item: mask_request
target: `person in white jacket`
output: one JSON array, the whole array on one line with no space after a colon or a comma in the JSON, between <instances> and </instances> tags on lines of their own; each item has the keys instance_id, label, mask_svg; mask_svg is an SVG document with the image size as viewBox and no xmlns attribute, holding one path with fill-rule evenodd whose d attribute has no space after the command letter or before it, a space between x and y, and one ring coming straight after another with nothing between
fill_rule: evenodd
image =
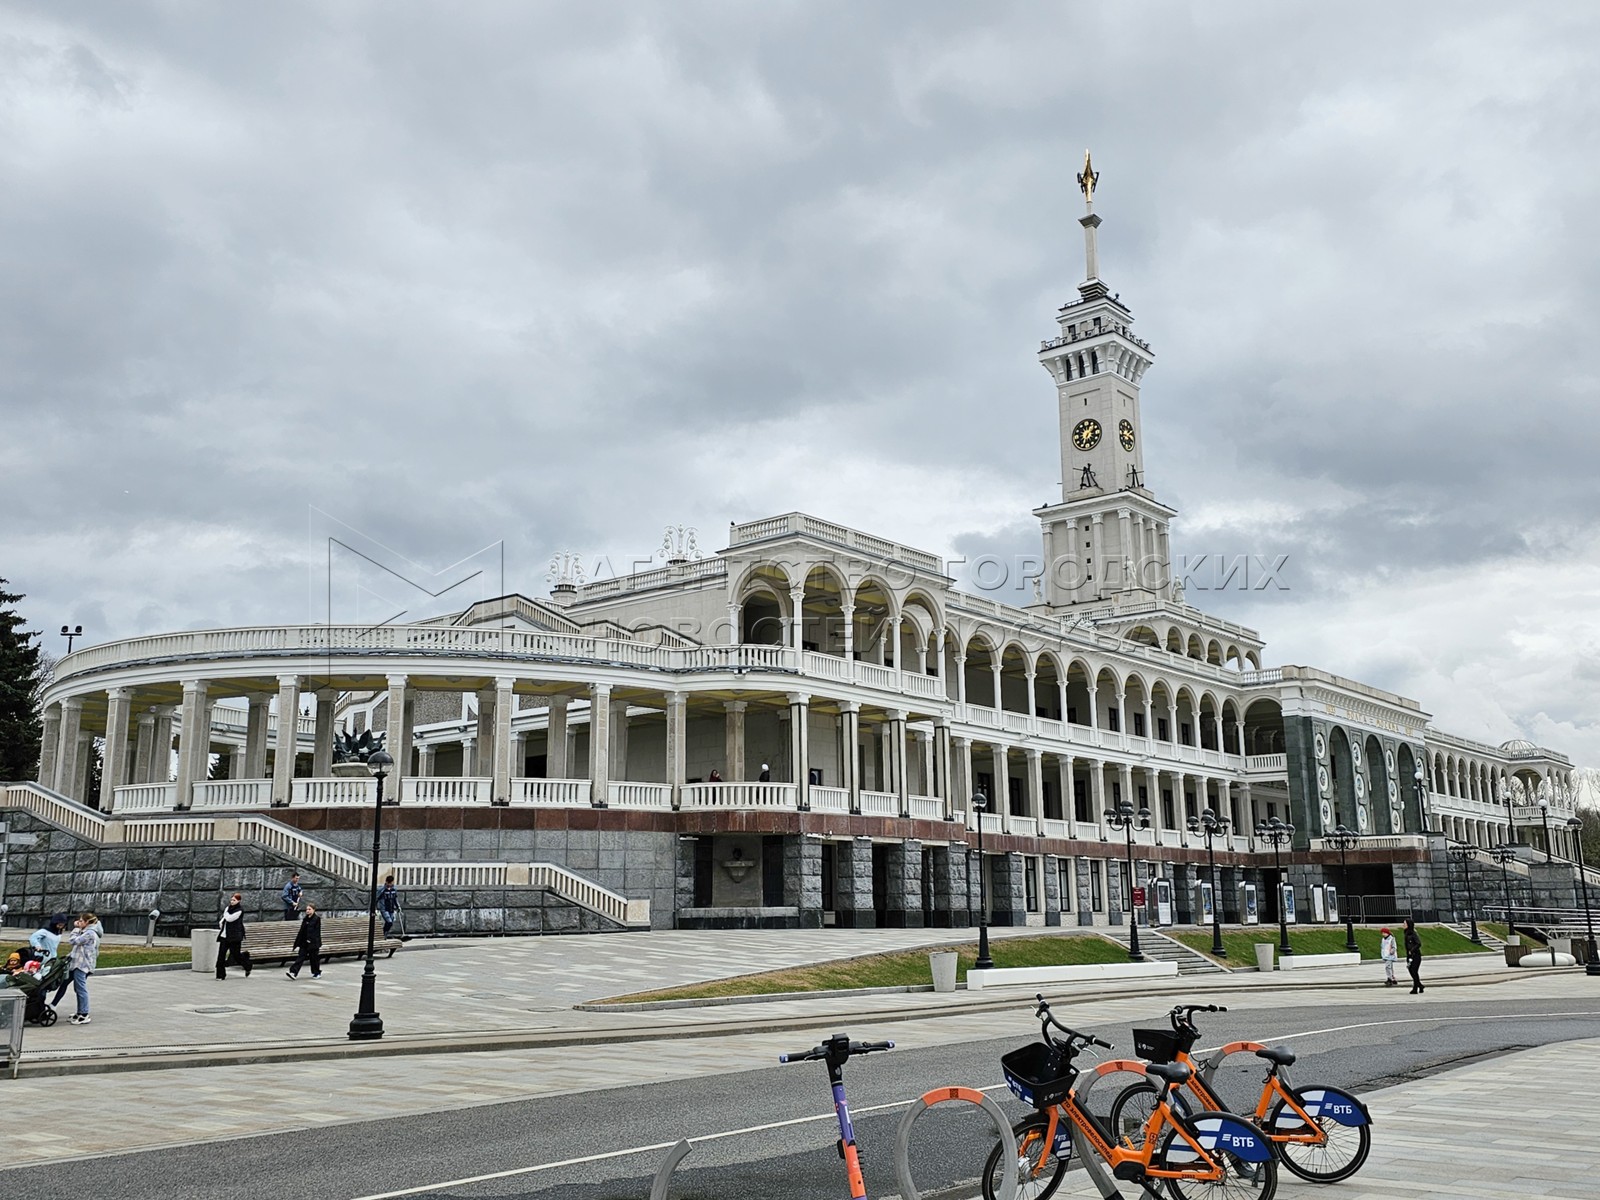
<instances>
[{"instance_id":1,"label":"person in white jacket","mask_svg":"<svg viewBox=\"0 0 1600 1200\"><path fill-rule=\"evenodd\" d=\"M88 980L95 970L103 929L94 911L84 911L74 923L74 930L63 938L70 944L70 976L74 987L77 1010L69 1023L77 1025L90 1023Z\"/></svg>"},{"instance_id":2,"label":"person in white jacket","mask_svg":"<svg viewBox=\"0 0 1600 1200\"><path fill-rule=\"evenodd\" d=\"M1398 950L1396 940L1390 930L1386 927L1381 930L1380 947L1380 957L1383 961L1385 972L1385 986L1397 986L1396 963L1398 959Z\"/></svg>"}]
</instances>

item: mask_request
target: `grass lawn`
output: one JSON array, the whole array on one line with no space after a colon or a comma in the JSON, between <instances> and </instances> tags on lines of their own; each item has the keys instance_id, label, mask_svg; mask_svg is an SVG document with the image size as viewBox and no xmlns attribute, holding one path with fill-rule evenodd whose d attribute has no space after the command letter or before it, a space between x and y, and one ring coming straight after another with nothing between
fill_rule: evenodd
<instances>
[{"instance_id":1,"label":"grass lawn","mask_svg":"<svg viewBox=\"0 0 1600 1200\"><path fill-rule=\"evenodd\" d=\"M1290 928L1290 943L1298 954L1326 954L1346 952L1344 927ZM1277 943L1280 935L1276 926L1262 926L1249 930L1225 931L1223 938L1230 965L1255 965L1254 945L1261 943ZM1441 926L1419 925L1424 956L1490 951L1483 947L1474 946L1468 938ZM1379 956L1379 928L1356 927L1355 934L1362 958L1376 960ZM1170 935L1192 948L1209 955L1212 940L1210 932L1176 932ZM1389 926L1396 938L1398 948L1403 959L1403 925Z\"/></svg>"},{"instance_id":2,"label":"grass lawn","mask_svg":"<svg viewBox=\"0 0 1600 1200\"><path fill-rule=\"evenodd\" d=\"M104 968L184 962L189 962L192 956L189 947L142 947L108 946L103 945L97 958L97 967Z\"/></svg>"},{"instance_id":3,"label":"grass lawn","mask_svg":"<svg viewBox=\"0 0 1600 1200\"><path fill-rule=\"evenodd\" d=\"M964 979L977 956L976 942L850 958L660 990L610 998L600 1003L639 1002L878 987L928 985L932 983L928 954L934 950L955 949L958 953L958 979ZM991 939L991 955L997 968L1128 962L1126 949L1093 933Z\"/></svg>"}]
</instances>

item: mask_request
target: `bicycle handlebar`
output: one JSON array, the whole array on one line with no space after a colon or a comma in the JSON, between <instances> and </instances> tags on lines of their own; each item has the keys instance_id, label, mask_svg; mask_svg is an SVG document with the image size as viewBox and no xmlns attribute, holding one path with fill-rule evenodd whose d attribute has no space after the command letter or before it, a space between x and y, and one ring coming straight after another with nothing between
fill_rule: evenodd
<instances>
[{"instance_id":1,"label":"bicycle handlebar","mask_svg":"<svg viewBox=\"0 0 1600 1200\"><path fill-rule=\"evenodd\" d=\"M1224 1012L1228 1011L1226 1007L1213 1004L1207 1005L1178 1005L1171 1010L1170 1017L1171 1024L1176 1032L1192 1031L1198 1032L1192 1020L1194 1012Z\"/></svg>"},{"instance_id":2,"label":"bicycle handlebar","mask_svg":"<svg viewBox=\"0 0 1600 1200\"><path fill-rule=\"evenodd\" d=\"M851 1041L840 1035L829 1041L807 1050L778 1055L779 1064L829 1059L830 1055L843 1060L853 1056L893 1049L895 1045L894 1041L872 1042Z\"/></svg>"},{"instance_id":3,"label":"bicycle handlebar","mask_svg":"<svg viewBox=\"0 0 1600 1200\"><path fill-rule=\"evenodd\" d=\"M1114 1045L1095 1036L1071 1029L1058 1021L1050 1011L1049 1004L1041 994L1036 994L1037 1007L1035 1015L1041 1022L1041 1034L1047 1042L1053 1042L1047 1030L1052 1026L1067 1035L1069 1049L1075 1049L1071 1043L1077 1043L1078 1047L1095 1046L1109 1050L1114 1049Z\"/></svg>"}]
</instances>

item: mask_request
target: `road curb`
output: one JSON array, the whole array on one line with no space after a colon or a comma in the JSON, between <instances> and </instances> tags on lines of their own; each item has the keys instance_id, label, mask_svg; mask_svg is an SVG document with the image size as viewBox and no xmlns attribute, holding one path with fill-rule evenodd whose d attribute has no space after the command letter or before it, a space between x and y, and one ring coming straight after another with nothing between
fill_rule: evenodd
<instances>
[{"instance_id":1,"label":"road curb","mask_svg":"<svg viewBox=\"0 0 1600 1200\"><path fill-rule=\"evenodd\" d=\"M874 1012L832 1011L765 1018L746 1016L696 1025L641 1026L636 1022L606 1028L528 1033L509 1031L452 1032L369 1042L328 1039L187 1049L168 1047L87 1052L69 1057L23 1058L17 1069L18 1079L288 1062L449 1053L453 1054L723 1037L749 1033L776 1033L851 1025L872 1026L943 1017L968 1016L1014 1008L1031 1000L1032 988L953 1004ZM1278 982L1275 972L1272 986L1252 981L1221 990L1299 992L1369 989L1379 993L1386 989L1369 981ZM1171 996L1175 989L1170 986L1095 993L1094 999L1134 999ZM1444 988L1496 983L1512 977L1496 974L1479 977L1461 977L1437 980L1429 985ZM1583 968L1557 968L1540 974L1574 973Z\"/></svg>"}]
</instances>

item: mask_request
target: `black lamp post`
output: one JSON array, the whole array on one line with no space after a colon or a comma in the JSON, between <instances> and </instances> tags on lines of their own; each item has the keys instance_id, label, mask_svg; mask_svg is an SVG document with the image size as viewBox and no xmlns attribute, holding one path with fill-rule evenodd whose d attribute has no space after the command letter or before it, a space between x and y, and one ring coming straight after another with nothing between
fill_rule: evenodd
<instances>
[{"instance_id":1,"label":"black lamp post","mask_svg":"<svg viewBox=\"0 0 1600 1200\"><path fill-rule=\"evenodd\" d=\"M386 768L394 764L391 755L379 748L369 755L366 762L376 781L376 800L374 812L374 831L370 881L369 924L365 965L361 980L359 1007L349 1024L348 1037L353 1040L375 1040L383 1037L384 1029L381 1018L375 1007L375 972L374 963L378 881L384 781L387 777Z\"/></svg>"},{"instance_id":2,"label":"black lamp post","mask_svg":"<svg viewBox=\"0 0 1600 1200\"><path fill-rule=\"evenodd\" d=\"M1294 833L1294 825L1282 822L1278 817L1273 817L1257 825L1256 836L1272 845L1274 853L1274 869L1278 876L1279 895L1278 902L1280 932L1279 955L1294 954L1289 939L1285 898L1285 882L1281 867L1280 848L1290 842Z\"/></svg>"},{"instance_id":3,"label":"black lamp post","mask_svg":"<svg viewBox=\"0 0 1600 1200\"><path fill-rule=\"evenodd\" d=\"M1503 843L1492 848L1489 853L1501 870L1506 919L1508 929L1507 940L1515 936L1514 921L1507 865L1516 858L1515 848L1510 844Z\"/></svg>"},{"instance_id":4,"label":"black lamp post","mask_svg":"<svg viewBox=\"0 0 1600 1200\"><path fill-rule=\"evenodd\" d=\"M1576 859L1579 878L1582 891L1582 900L1585 914L1586 934L1586 962L1585 973L1590 976L1600 976L1600 957L1597 952L1592 913L1587 888L1582 840L1583 821L1576 816L1568 820L1566 825L1572 836L1576 845Z\"/></svg>"},{"instance_id":5,"label":"black lamp post","mask_svg":"<svg viewBox=\"0 0 1600 1200\"><path fill-rule=\"evenodd\" d=\"M1482 944L1476 921L1474 890L1472 884L1470 865L1476 856L1476 847L1464 843L1449 848L1449 853L1452 858L1463 865L1468 895L1470 931L1470 941L1478 946Z\"/></svg>"},{"instance_id":6,"label":"black lamp post","mask_svg":"<svg viewBox=\"0 0 1600 1200\"><path fill-rule=\"evenodd\" d=\"M1134 962L1146 961L1140 949L1138 934L1138 906L1134 901L1134 874L1133 835L1135 828L1146 829L1150 823L1150 812L1148 808L1140 808L1136 813L1131 803L1124 799L1113 809L1106 809L1105 817L1110 828L1124 830L1127 852L1130 929L1129 959Z\"/></svg>"},{"instance_id":7,"label":"black lamp post","mask_svg":"<svg viewBox=\"0 0 1600 1200\"><path fill-rule=\"evenodd\" d=\"M1353 911L1350 903L1351 899L1347 860L1347 852L1357 846L1360 836L1357 832L1339 824L1331 835L1324 839L1326 843L1339 851L1341 858L1341 883L1345 891L1344 902L1347 930L1346 951L1359 952L1353 929Z\"/></svg>"},{"instance_id":8,"label":"black lamp post","mask_svg":"<svg viewBox=\"0 0 1600 1200\"><path fill-rule=\"evenodd\" d=\"M993 969L994 965L989 948L987 907L986 864L983 851L983 815L988 805L988 799L982 791L973 794L970 803L976 815L975 820L978 844L978 866L980 889L979 935L978 956L974 964L974 969L983 970Z\"/></svg>"},{"instance_id":9,"label":"black lamp post","mask_svg":"<svg viewBox=\"0 0 1600 1200\"><path fill-rule=\"evenodd\" d=\"M1549 800L1544 794L1544 786L1542 782L1539 787L1540 794L1539 805L1543 827L1544 843L1547 865L1553 861L1551 849L1551 836L1549 826Z\"/></svg>"},{"instance_id":10,"label":"black lamp post","mask_svg":"<svg viewBox=\"0 0 1600 1200\"><path fill-rule=\"evenodd\" d=\"M1226 957L1221 928L1221 894L1214 854L1213 838L1227 835L1230 821L1219 816L1208 807L1200 817L1190 816L1187 823L1190 834L1203 835L1206 849L1213 890L1213 939L1212 954L1217 957Z\"/></svg>"},{"instance_id":11,"label":"black lamp post","mask_svg":"<svg viewBox=\"0 0 1600 1200\"><path fill-rule=\"evenodd\" d=\"M83 636L84 631L81 624L71 627L64 624L60 630L60 636L62 636L68 641L68 654L72 652L74 639Z\"/></svg>"}]
</instances>

